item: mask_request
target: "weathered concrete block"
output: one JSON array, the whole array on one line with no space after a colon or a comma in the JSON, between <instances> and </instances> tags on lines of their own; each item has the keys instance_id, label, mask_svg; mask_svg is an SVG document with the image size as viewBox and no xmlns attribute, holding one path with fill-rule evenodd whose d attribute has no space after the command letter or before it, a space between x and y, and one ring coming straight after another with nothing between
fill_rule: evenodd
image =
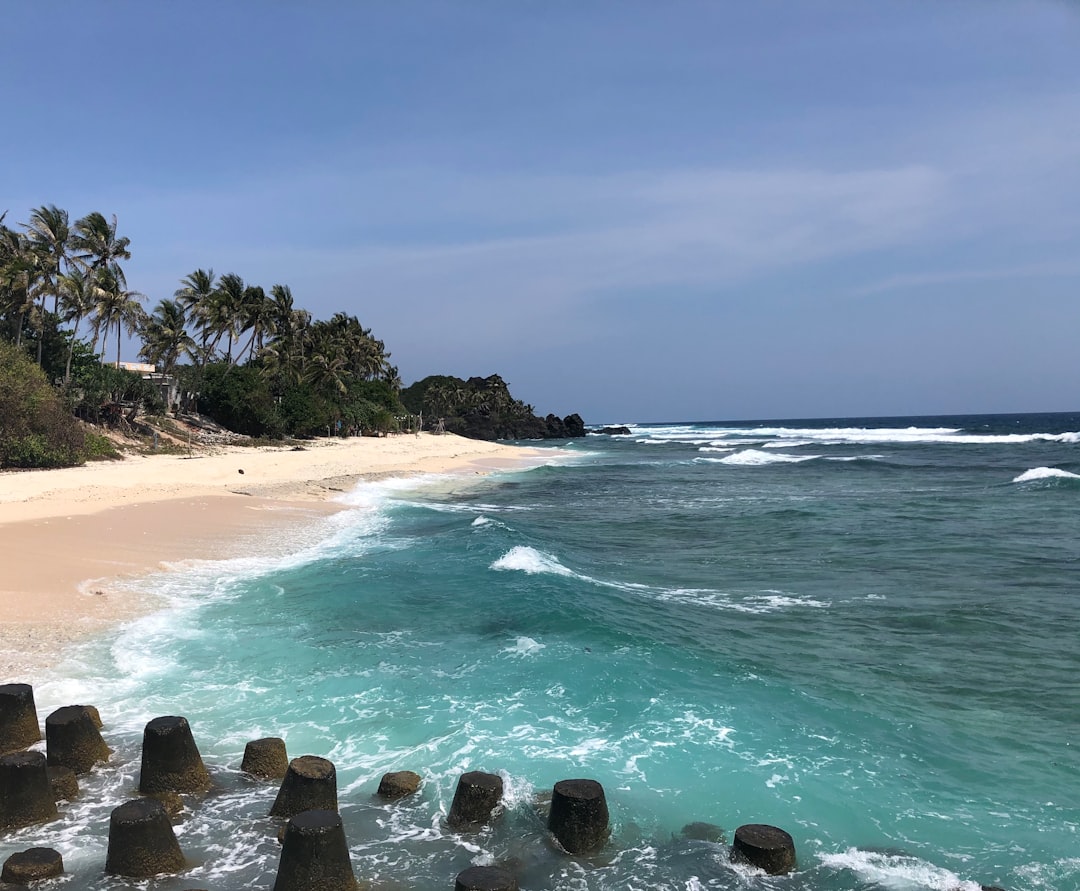
<instances>
[{"instance_id":1,"label":"weathered concrete block","mask_svg":"<svg viewBox=\"0 0 1080 891\"><path fill-rule=\"evenodd\" d=\"M171 822L175 823L184 810L184 805L183 800L178 793L167 791L168 792L153 793L148 796L160 802L163 806Z\"/></svg>"},{"instance_id":2,"label":"weathered concrete block","mask_svg":"<svg viewBox=\"0 0 1080 891\"><path fill-rule=\"evenodd\" d=\"M471 771L462 775L459 779L449 813L447 822L452 828L459 829L483 825L489 821L494 810L502 800L503 792L503 780L499 775L477 771Z\"/></svg>"},{"instance_id":3,"label":"weathered concrete block","mask_svg":"<svg viewBox=\"0 0 1080 891\"><path fill-rule=\"evenodd\" d=\"M64 871L62 856L59 852L51 848L37 847L13 854L4 862L0 877L0 881L13 884L20 885L43 879L53 878L62 875Z\"/></svg>"},{"instance_id":4,"label":"weathered concrete block","mask_svg":"<svg viewBox=\"0 0 1080 891\"><path fill-rule=\"evenodd\" d=\"M705 841L720 845L727 844L727 838L724 834L724 830L714 823L687 823L682 829L682 833L685 838L691 838L697 841Z\"/></svg>"},{"instance_id":5,"label":"weathered concrete block","mask_svg":"<svg viewBox=\"0 0 1080 891\"><path fill-rule=\"evenodd\" d=\"M16 828L54 819L58 814L48 775L45 754L34 752L18 752L0 756L0 829Z\"/></svg>"},{"instance_id":6,"label":"weathered concrete block","mask_svg":"<svg viewBox=\"0 0 1080 891\"><path fill-rule=\"evenodd\" d=\"M59 708L46 718L47 760L49 765L68 767L78 774L87 773L96 763L107 761L110 751L93 720L92 715L86 706L75 705Z\"/></svg>"},{"instance_id":7,"label":"weathered concrete block","mask_svg":"<svg viewBox=\"0 0 1080 891\"><path fill-rule=\"evenodd\" d=\"M41 735L32 688L29 684L0 684L0 755L24 749L41 739Z\"/></svg>"},{"instance_id":8,"label":"weathered concrete block","mask_svg":"<svg viewBox=\"0 0 1080 891\"><path fill-rule=\"evenodd\" d=\"M83 705L82 707L86 709L90 715L91 719L98 730L103 729L103 723L98 709L92 705Z\"/></svg>"},{"instance_id":9,"label":"weathered concrete block","mask_svg":"<svg viewBox=\"0 0 1080 891\"><path fill-rule=\"evenodd\" d=\"M164 806L156 799L146 797L127 802L111 812L105 873L135 878L147 878L158 874L179 872L185 867L185 860Z\"/></svg>"},{"instance_id":10,"label":"weathered concrete block","mask_svg":"<svg viewBox=\"0 0 1080 891\"><path fill-rule=\"evenodd\" d=\"M411 771L398 771L385 773L380 781L377 793L379 797L389 800L395 800L415 793L419 788L422 779L420 775Z\"/></svg>"},{"instance_id":11,"label":"weathered concrete block","mask_svg":"<svg viewBox=\"0 0 1080 891\"><path fill-rule=\"evenodd\" d=\"M277 738L264 738L247 743L242 761L241 770L253 776L268 779L282 779L286 774L289 762L285 743L283 739Z\"/></svg>"},{"instance_id":12,"label":"weathered concrete block","mask_svg":"<svg viewBox=\"0 0 1080 891\"><path fill-rule=\"evenodd\" d=\"M317 756L307 755L292 759L270 812L271 816L288 818L308 810L337 810L337 795L336 768L331 761Z\"/></svg>"},{"instance_id":13,"label":"weathered concrete block","mask_svg":"<svg viewBox=\"0 0 1080 891\"><path fill-rule=\"evenodd\" d=\"M518 891L519 886L513 874L507 870L496 866L475 866L467 869L458 874L455 881L455 891Z\"/></svg>"},{"instance_id":14,"label":"weathered concrete block","mask_svg":"<svg viewBox=\"0 0 1080 891\"><path fill-rule=\"evenodd\" d=\"M163 716L151 720L144 729L139 791L148 794L170 791L180 793L196 793L206 791L211 785L210 776L203 763L186 718L178 716Z\"/></svg>"},{"instance_id":15,"label":"weathered concrete block","mask_svg":"<svg viewBox=\"0 0 1080 891\"><path fill-rule=\"evenodd\" d=\"M780 875L792 871L796 865L796 854L793 839L786 831L766 824L746 824L736 829L730 858L737 862L745 862L757 867L772 875Z\"/></svg>"},{"instance_id":16,"label":"weathered concrete block","mask_svg":"<svg viewBox=\"0 0 1080 891\"><path fill-rule=\"evenodd\" d=\"M75 773L71 768L60 766L47 766L47 774L55 801L71 801L78 797L79 791L78 781Z\"/></svg>"},{"instance_id":17,"label":"weathered concrete block","mask_svg":"<svg viewBox=\"0 0 1080 891\"><path fill-rule=\"evenodd\" d=\"M600 783L590 779L571 779L557 782L553 790L548 827L562 847L569 853L584 853L594 851L603 846L609 835L609 817L605 793Z\"/></svg>"},{"instance_id":18,"label":"weathered concrete block","mask_svg":"<svg viewBox=\"0 0 1080 891\"><path fill-rule=\"evenodd\" d=\"M350 855L340 816L335 810L317 809L302 812L290 818L286 828L274 891L352 891L356 886Z\"/></svg>"}]
</instances>

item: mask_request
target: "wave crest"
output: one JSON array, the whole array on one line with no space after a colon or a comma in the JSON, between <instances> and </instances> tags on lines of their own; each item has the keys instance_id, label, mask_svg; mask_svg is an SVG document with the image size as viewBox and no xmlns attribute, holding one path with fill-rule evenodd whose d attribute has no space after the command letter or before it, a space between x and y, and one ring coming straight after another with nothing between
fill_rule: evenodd
<instances>
[{"instance_id":1,"label":"wave crest","mask_svg":"<svg viewBox=\"0 0 1080 891\"><path fill-rule=\"evenodd\" d=\"M516 546L491 564L490 568L494 570L508 571L520 571L530 574L554 574L564 576L572 576L576 574L562 564L553 556L527 546Z\"/></svg>"},{"instance_id":2,"label":"wave crest","mask_svg":"<svg viewBox=\"0 0 1080 891\"><path fill-rule=\"evenodd\" d=\"M1054 479L1080 480L1080 474L1073 473L1059 468L1045 467L1046 466L1030 469L1019 475L1011 481L1015 483L1021 483Z\"/></svg>"}]
</instances>

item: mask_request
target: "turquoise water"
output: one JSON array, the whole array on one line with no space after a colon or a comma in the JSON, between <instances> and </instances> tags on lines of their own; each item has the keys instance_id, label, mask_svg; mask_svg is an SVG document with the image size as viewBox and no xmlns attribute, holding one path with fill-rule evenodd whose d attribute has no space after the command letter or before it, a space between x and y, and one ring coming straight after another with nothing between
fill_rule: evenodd
<instances>
[{"instance_id":1,"label":"turquoise water","mask_svg":"<svg viewBox=\"0 0 1080 891\"><path fill-rule=\"evenodd\" d=\"M40 714L76 701L98 704L115 754L58 822L0 839L0 856L40 843L62 850L74 888L148 887L102 877L109 813L136 785L142 726L158 714L187 715L217 785L176 828L192 869L149 887L236 889L272 886L279 850L268 811L276 790L237 773L245 742L264 735L283 735L291 755L322 754L337 765L341 809L357 875L377 888L447 889L469 864L512 861L523 889L977 889L980 882L1015 889L1080 889L1080 757L1077 750L1080 593L1080 415L1031 415L636 426L629 437L591 436L539 468L481 478L447 477L365 484L346 496L351 509L264 544L244 560L194 564L151 580L170 606L78 651L36 688ZM614 828L609 848L593 858L570 858L551 847L537 801L558 779L597 778L606 790ZM767 822L786 828L797 841L799 870L774 879L729 865L724 845L684 838L681 827L695 820L719 824L730 834L742 823ZM443 826L458 774L469 768L503 773L508 792L501 819L481 833L458 835ZM416 798L388 806L372 797L382 773L403 768L424 775Z\"/></svg>"}]
</instances>

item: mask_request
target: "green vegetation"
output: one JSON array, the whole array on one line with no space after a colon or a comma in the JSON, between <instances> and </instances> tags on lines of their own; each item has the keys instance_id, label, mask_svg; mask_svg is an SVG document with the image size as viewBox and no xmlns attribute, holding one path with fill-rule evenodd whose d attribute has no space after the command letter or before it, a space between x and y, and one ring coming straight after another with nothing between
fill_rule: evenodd
<instances>
[{"instance_id":1,"label":"green vegetation","mask_svg":"<svg viewBox=\"0 0 1080 891\"><path fill-rule=\"evenodd\" d=\"M63 467L82 463L86 459L84 431L68 410L39 367L17 347L0 341L0 468Z\"/></svg>"},{"instance_id":2,"label":"green vegetation","mask_svg":"<svg viewBox=\"0 0 1080 891\"><path fill-rule=\"evenodd\" d=\"M149 314L143 306L146 296L129 288L122 262L131 258L130 239L117 233L117 220L95 211L71 223L68 213L52 204L32 209L28 221L11 228L0 214L0 342L6 342L3 369L28 382L25 360L38 372L32 379L46 388L32 398L22 389L18 406L10 393L0 415L0 432L10 444L6 466L55 466L100 456L109 451L95 438L88 454L80 427L59 424L60 415L149 435L154 431L137 421L138 410L153 414L197 410L230 430L255 437L380 434L416 429L421 411L435 421L443 418L445 430L479 438L528 438L583 435L580 417L537 419L531 407L513 399L501 378L427 378L402 393L399 374L382 342L354 316L340 312L323 321L296 307L290 287L275 283L268 292L231 272L219 277L210 269L197 269L181 279L173 297L160 300ZM157 381L119 368L123 334L140 338L139 357L157 367ZM26 419L31 411L41 411L45 434Z\"/></svg>"}]
</instances>

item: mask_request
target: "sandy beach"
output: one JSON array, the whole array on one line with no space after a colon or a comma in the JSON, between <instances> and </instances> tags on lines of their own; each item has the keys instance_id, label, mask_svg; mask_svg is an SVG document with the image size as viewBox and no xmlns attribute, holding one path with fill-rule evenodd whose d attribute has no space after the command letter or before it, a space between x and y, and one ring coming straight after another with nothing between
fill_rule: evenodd
<instances>
[{"instance_id":1,"label":"sandy beach","mask_svg":"<svg viewBox=\"0 0 1080 891\"><path fill-rule=\"evenodd\" d=\"M61 470L0 473L0 637L0 683L20 680L75 640L154 607L153 599L114 585L116 579L139 577L181 560L219 558L243 554L246 542L278 533L287 548L290 528L340 509L334 499L362 480L425 473L483 473L533 462L550 452L427 433L418 436L321 440L295 447L219 447L186 455L149 455Z\"/></svg>"}]
</instances>

